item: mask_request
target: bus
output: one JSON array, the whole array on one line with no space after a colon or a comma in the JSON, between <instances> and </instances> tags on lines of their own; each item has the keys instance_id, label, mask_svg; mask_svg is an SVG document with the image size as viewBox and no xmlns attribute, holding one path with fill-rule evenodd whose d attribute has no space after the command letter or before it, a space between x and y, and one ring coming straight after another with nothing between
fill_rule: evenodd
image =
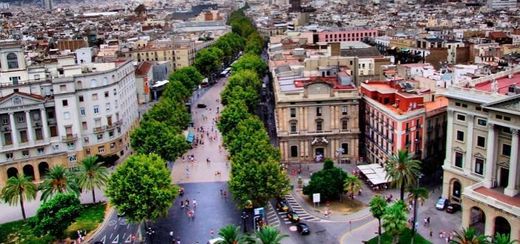
<instances>
[{"instance_id":1,"label":"bus","mask_svg":"<svg viewBox=\"0 0 520 244\"><path fill-rule=\"evenodd\" d=\"M220 73L220 77L226 77L230 75L231 71L231 67L229 67L227 68Z\"/></svg>"}]
</instances>

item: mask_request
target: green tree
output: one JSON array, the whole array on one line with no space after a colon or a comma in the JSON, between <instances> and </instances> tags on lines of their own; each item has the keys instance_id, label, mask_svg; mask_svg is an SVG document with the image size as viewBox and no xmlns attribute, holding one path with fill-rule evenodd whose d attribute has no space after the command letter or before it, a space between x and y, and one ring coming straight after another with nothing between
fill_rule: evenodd
<instances>
[{"instance_id":1,"label":"green tree","mask_svg":"<svg viewBox=\"0 0 520 244\"><path fill-rule=\"evenodd\" d=\"M268 200L286 194L289 190L289 180L284 171L282 171L278 162L271 159L267 159L264 162L234 163L229 183L230 192L241 207L244 207L249 200L252 201L254 206L264 206Z\"/></svg>"},{"instance_id":2,"label":"green tree","mask_svg":"<svg viewBox=\"0 0 520 244\"><path fill-rule=\"evenodd\" d=\"M247 37L246 45L244 49L246 53L261 54L263 50L264 44L264 42L261 36L256 32L253 33Z\"/></svg>"},{"instance_id":3,"label":"green tree","mask_svg":"<svg viewBox=\"0 0 520 244\"><path fill-rule=\"evenodd\" d=\"M66 194L62 193L58 193L51 199L43 203L37 211L36 216L34 221L35 225L34 229L36 234L40 236L48 234L56 238L62 238L64 233L63 233L79 214L81 207L80 202L76 195L68 193Z\"/></svg>"},{"instance_id":4,"label":"green tree","mask_svg":"<svg viewBox=\"0 0 520 244\"><path fill-rule=\"evenodd\" d=\"M185 107L184 103L176 101L169 99L161 99L159 103L155 104L151 109L144 114L143 120L154 120L165 123L167 125L171 128L173 128L177 131L185 130L191 120L190 115Z\"/></svg>"},{"instance_id":5,"label":"green tree","mask_svg":"<svg viewBox=\"0 0 520 244\"><path fill-rule=\"evenodd\" d=\"M153 120L143 120L140 126L133 131L130 136L132 148L138 153L144 154L155 153L159 154L163 158L170 161L174 160L184 153L185 153L189 146L184 136L178 131L169 126L164 123Z\"/></svg>"},{"instance_id":6,"label":"green tree","mask_svg":"<svg viewBox=\"0 0 520 244\"><path fill-rule=\"evenodd\" d=\"M415 185L419 174L420 174L421 162L417 160L412 159L412 155L411 155L405 150L399 150L396 154L392 155L386 164L385 169L387 173L387 179L391 181L393 185L397 186L400 190L400 200L404 200L405 188Z\"/></svg>"},{"instance_id":7,"label":"green tree","mask_svg":"<svg viewBox=\"0 0 520 244\"><path fill-rule=\"evenodd\" d=\"M233 72L237 72L243 70L253 70L257 73L258 77L263 77L263 76L267 70L267 65L265 61L258 55L250 53L246 53L236 61L237 62L232 65L232 68Z\"/></svg>"},{"instance_id":8,"label":"green tree","mask_svg":"<svg viewBox=\"0 0 520 244\"><path fill-rule=\"evenodd\" d=\"M347 175L344 181L344 189L350 196L353 200L355 194L359 192L361 188L361 184L362 184L361 180L356 177L357 176L351 175Z\"/></svg>"},{"instance_id":9,"label":"green tree","mask_svg":"<svg viewBox=\"0 0 520 244\"><path fill-rule=\"evenodd\" d=\"M21 208L22 214L23 219L26 220L26 215L24 207L24 201L28 201L32 200L36 198L37 190L37 186L32 182L31 177L25 176L23 174L19 174L15 177L11 177L7 180L6 184L2 189L0 193L0 197L2 200L10 205L15 205L19 203Z\"/></svg>"},{"instance_id":10,"label":"green tree","mask_svg":"<svg viewBox=\"0 0 520 244\"><path fill-rule=\"evenodd\" d=\"M247 105L248 109L248 111L253 112L257 110L260 99L258 92L257 92L251 87L247 87L243 88L239 86L238 86L231 89L226 89L222 92L221 97L223 104L228 104L229 101L236 101L241 99Z\"/></svg>"},{"instance_id":11,"label":"green tree","mask_svg":"<svg viewBox=\"0 0 520 244\"><path fill-rule=\"evenodd\" d=\"M221 113L221 117L218 123L218 127L220 132L224 135L228 133L237 126L239 122L251 116L248 112L247 107L243 101L236 101L230 104L229 104L223 109Z\"/></svg>"},{"instance_id":12,"label":"green tree","mask_svg":"<svg viewBox=\"0 0 520 244\"><path fill-rule=\"evenodd\" d=\"M344 181L347 175L341 168L333 167L333 168L321 170L312 174L311 179L308 185L303 187L303 193L308 196L312 196L312 194L316 193L320 193L320 196L323 201L339 199L340 195L343 193L344 187Z\"/></svg>"},{"instance_id":13,"label":"green tree","mask_svg":"<svg viewBox=\"0 0 520 244\"><path fill-rule=\"evenodd\" d=\"M81 192L78 184L77 179L74 174L64 167L60 165L55 166L50 168L43 182L40 186L40 190L42 191L41 200L46 202L49 198L58 193L71 193L77 196Z\"/></svg>"},{"instance_id":14,"label":"green tree","mask_svg":"<svg viewBox=\"0 0 520 244\"><path fill-rule=\"evenodd\" d=\"M95 192L95 188L101 188L105 186L108 179L109 172L107 168L101 165L101 162L98 162L97 156L89 156L82 160L79 166L79 172L78 170L77 175L79 186L83 189L90 190L92 194L93 203L96 203Z\"/></svg>"},{"instance_id":15,"label":"green tree","mask_svg":"<svg viewBox=\"0 0 520 244\"><path fill-rule=\"evenodd\" d=\"M110 203L114 205L118 212L124 213L129 221L137 223L147 220L154 220L165 215L172 204L175 197L178 193L178 188L172 182L169 171L165 166L165 161L156 154L152 153L147 155L141 154L136 154L131 156L121 165L116 170L111 176L107 186L106 193L109 199Z\"/></svg>"},{"instance_id":16,"label":"green tree","mask_svg":"<svg viewBox=\"0 0 520 244\"><path fill-rule=\"evenodd\" d=\"M236 244L240 243L243 239L243 238L239 230L240 228L237 226L230 224L229 224L219 230L218 234L223 240L218 241L217 244Z\"/></svg>"},{"instance_id":17,"label":"green tree","mask_svg":"<svg viewBox=\"0 0 520 244\"><path fill-rule=\"evenodd\" d=\"M476 229L470 227L457 232L450 244L486 244L490 243L487 236L478 233Z\"/></svg>"},{"instance_id":18,"label":"green tree","mask_svg":"<svg viewBox=\"0 0 520 244\"><path fill-rule=\"evenodd\" d=\"M194 61L194 65L201 74L207 77L211 77L211 75L219 71L221 67L222 60L223 54L222 50L221 50L216 47L210 47L200 50L196 55Z\"/></svg>"},{"instance_id":19,"label":"green tree","mask_svg":"<svg viewBox=\"0 0 520 244\"><path fill-rule=\"evenodd\" d=\"M511 240L511 239L509 234L503 234L497 233L495 236L493 243L494 244L513 244L518 242L518 240Z\"/></svg>"},{"instance_id":20,"label":"green tree","mask_svg":"<svg viewBox=\"0 0 520 244\"><path fill-rule=\"evenodd\" d=\"M325 170L328 169L332 169L334 168L334 164L333 160L329 159L331 158L326 158L324 161L323 169Z\"/></svg>"},{"instance_id":21,"label":"green tree","mask_svg":"<svg viewBox=\"0 0 520 244\"><path fill-rule=\"evenodd\" d=\"M408 190L408 194L407 199L409 204L413 204L415 198L418 202L422 204L427 199L429 195L429 191L426 188L422 187L410 187Z\"/></svg>"},{"instance_id":22,"label":"green tree","mask_svg":"<svg viewBox=\"0 0 520 244\"><path fill-rule=\"evenodd\" d=\"M192 95L192 91L187 89L186 88L180 81L174 80L170 80L166 86L166 87L161 97L161 101L163 99L169 99L173 101L181 102L185 102Z\"/></svg>"},{"instance_id":23,"label":"green tree","mask_svg":"<svg viewBox=\"0 0 520 244\"><path fill-rule=\"evenodd\" d=\"M255 237L256 237L260 244L280 244L283 239L289 236L288 235L282 234L281 234L279 230L271 226L266 226L255 233Z\"/></svg>"},{"instance_id":24,"label":"green tree","mask_svg":"<svg viewBox=\"0 0 520 244\"><path fill-rule=\"evenodd\" d=\"M169 78L169 82L170 81L176 80L181 82L189 92L195 89L201 82L204 78L204 76L193 66L188 66L179 69L170 74Z\"/></svg>"},{"instance_id":25,"label":"green tree","mask_svg":"<svg viewBox=\"0 0 520 244\"><path fill-rule=\"evenodd\" d=\"M399 201L391 205L386 207L385 212L383 216L383 227L385 231L390 233L393 237L392 243L394 244L398 243L400 235L406 227L407 223L407 219L406 212L407 210L403 201Z\"/></svg>"},{"instance_id":26,"label":"green tree","mask_svg":"<svg viewBox=\"0 0 520 244\"><path fill-rule=\"evenodd\" d=\"M380 195L377 195L373 197L369 203L370 209L371 214L372 212L373 217L377 219L378 221L378 244L382 243L381 242L381 219L384 215L387 204L386 200Z\"/></svg>"}]
</instances>

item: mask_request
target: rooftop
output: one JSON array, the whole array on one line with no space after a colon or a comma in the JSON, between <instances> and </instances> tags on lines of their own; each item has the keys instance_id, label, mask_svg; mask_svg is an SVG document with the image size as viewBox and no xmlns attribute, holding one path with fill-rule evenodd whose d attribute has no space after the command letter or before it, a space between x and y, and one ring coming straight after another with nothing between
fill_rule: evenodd
<instances>
[{"instance_id":1,"label":"rooftop","mask_svg":"<svg viewBox=\"0 0 520 244\"><path fill-rule=\"evenodd\" d=\"M507 76L506 76L496 79L496 88L498 92L498 93L506 95L508 93L508 89L511 85L515 85L520 86L520 72L517 73L512 75L511 79ZM475 85L475 89L483 91L492 92L493 92L495 88L493 87L494 85L492 80L487 81L476 84Z\"/></svg>"}]
</instances>

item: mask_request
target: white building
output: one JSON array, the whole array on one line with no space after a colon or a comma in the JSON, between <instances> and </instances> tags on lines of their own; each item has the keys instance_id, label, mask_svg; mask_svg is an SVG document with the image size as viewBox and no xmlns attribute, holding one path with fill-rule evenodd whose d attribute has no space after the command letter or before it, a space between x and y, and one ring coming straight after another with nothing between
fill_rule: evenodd
<instances>
[{"instance_id":1,"label":"white building","mask_svg":"<svg viewBox=\"0 0 520 244\"><path fill-rule=\"evenodd\" d=\"M13 41L1 41L0 46L0 188L8 178L22 172L39 182L48 169L56 164L74 168L78 162L88 155L101 155L106 156L115 155L122 156L129 151L128 133L138 120L138 109L135 82L134 68L130 60L113 63L88 63L78 64L72 56L59 57L57 63L34 66L27 66L22 47Z\"/></svg>"},{"instance_id":2,"label":"white building","mask_svg":"<svg viewBox=\"0 0 520 244\"><path fill-rule=\"evenodd\" d=\"M487 1L487 5L489 8L496 9L501 9L512 8L516 8L517 6L517 1L515 0L489 0Z\"/></svg>"}]
</instances>

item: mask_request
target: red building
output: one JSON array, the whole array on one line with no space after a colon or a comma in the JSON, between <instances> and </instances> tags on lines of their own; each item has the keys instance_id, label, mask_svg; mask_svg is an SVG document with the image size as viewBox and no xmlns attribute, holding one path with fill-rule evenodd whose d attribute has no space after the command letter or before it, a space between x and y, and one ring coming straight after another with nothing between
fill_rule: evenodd
<instances>
[{"instance_id":1,"label":"red building","mask_svg":"<svg viewBox=\"0 0 520 244\"><path fill-rule=\"evenodd\" d=\"M441 152L443 143L434 143L445 139L441 126L445 126L447 99L443 97L435 97L429 89L418 88L418 84L412 81L396 80L392 81L367 81L361 84L361 92L363 96L365 122L364 126L365 144L367 161L382 164L393 154L399 150L407 150L417 158L423 159ZM440 146L436 147L430 147L430 143Z\"/></svg>"}]
</instances>

